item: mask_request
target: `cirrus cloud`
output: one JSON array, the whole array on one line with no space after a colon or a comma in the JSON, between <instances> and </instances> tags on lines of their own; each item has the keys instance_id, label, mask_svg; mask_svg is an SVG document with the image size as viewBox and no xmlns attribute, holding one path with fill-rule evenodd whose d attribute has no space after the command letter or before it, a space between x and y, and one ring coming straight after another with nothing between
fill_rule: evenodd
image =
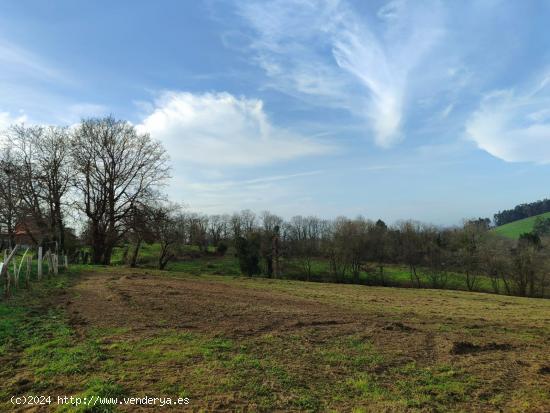
<instances>
[{"instance_id":1,"label":"cirrus cloud","mask_svg":"<svg viewBox=\"0 0 550 413\"><path fill-rule=\"evenodd\" d=\"M253 166L288 160L300 157L324 154L330 152L333 148L292 131L273 125L264 111L262 100L239 98L227 93L213 93L195 94L187 92L165 92L155 103L154 110L136 127L142 132L147 132L163 142L174 161L183 161L193 164L220 166Z\"/></svg>"},{"instance_id":2,"label":"cirrus cloud","mask_svg":"<svg viewBox=\"0 0 550 413\"><path fill-rule=\"evenodd\" d=\"M495 91L488 94L484 97L478 109L469 119L466 126L466 131L468 138L476 143L479 148L498 158L508 162L519 162L550 163L550 112L548 108L550 104L550 74L547 74L534 90L521 92L510 90Z\"/></svg>"},{"instance_id":3,"label":"cirrus cloud","mask_svg":"<svg viewBox=\"0 0 550 413\"><path fill-rule=\"evenodd\" d=\"M402 128L412 73L439 41L444 31L442 24L442 12L439 2L426 3L401 0L391 1L378 11L377 20L366 19L344 0L308 1L278 0L273 2L249 1L240 3L239 13L256 33L250 46L254 59L271 80L270 86L292 95L301 97L316 105L345 109L355 116L368 121L376 144L381 147L390 147L402 139Z\"/></svg>"}]
</instances>

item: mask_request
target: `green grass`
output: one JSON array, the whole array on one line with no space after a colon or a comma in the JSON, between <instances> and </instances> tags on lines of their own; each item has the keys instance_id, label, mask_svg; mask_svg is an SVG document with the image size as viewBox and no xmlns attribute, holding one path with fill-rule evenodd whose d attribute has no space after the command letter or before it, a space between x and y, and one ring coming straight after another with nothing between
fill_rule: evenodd
<instances>
[{"instance_id":1,"label":"green grass","mask_svg":"<svg viewBox=\"0 0 550 413\"><path fill-rule=\"evenodd\" d=\"M526 218L505 224L497 227L491 230L494 233L508 238L515 239L519 239L520 234L531 232L533 229L535 221L538 217L550 218L550 212Z\"/></svg>"},{"instance_id":2,"label":"green grass","mask_svg":"<svg viewBox=\"0 0 550 413\"><path fill-rule=\"evenodd\" d=\"M231 247L222 258L211 251L207 254L201 254L196 246L185 246L186 257L169 263L165 269L171 273L182 273L199 276L207 274L212 275L240 276L241 274L238 261ZM377 267L372 268L376 271L372 273L361 272L359 276L359 284L372 285L383 285L401 287L412 287L417 285L411 279L408 267L395 264L384 265L384 282L380 280ZM321 258L315 258L312 262L312 274L309 280L320 282L335 282L331 276L328 260ZM157 259L159 251L159 244L144 244L139 255L138 266L153 269L157 267ZM292 259L284 259L283 264L283 271L282 278L297 280L306 280L306 275L299 261ZM437 287L440 288L454 290L468 290L464 274L449 271L445 285ZM494 293L494 289L489 278L479 274L474 291ZM422 268L418 268L417 273L423 288L432 288L429 278ZM113 259L114 265L122 265L123 247L115 248ZM355 282L349 273L343 282L350 283ZM504 294L504 289L499 292Z\"/></svg>"},{"instance_id":3,"label":"green grass","mask_svg":"<svg viewBox=\"0 0 550 413\"><path fill-rule=\"evenodd\" d=\"M547 388L536 372L550 332L547 322L549 307L545 300L445 291L401 289L315 283L203 274L200 278L188 272L146 270L149 274L182 278L182 287L186 279L203 280L206 284L223 283L231 287L275 293L292 300L303 299L305 303L318 302L320 311L324 306L369 315L372 320L357 328L312 326L295 329L278 329L248 336L229 336L222 330L205 331L165 326L159 319L147 319L147 328L88 325L77 333L60 303L79 298L69 296L72 282L78 282L82 266L70 272L33 284L31 291L17 291L10 301L0 301L0 411L11 411L7 401L12 394L63 394L81 397L138 397L147 396L190 397L192 408L208 406L205 410L258 411L397 411L463 411L494 407L495 412L513 406L518 411L535 411L537 406L548 405ZM485 353L479 361L468 356L452 359L447 347L455 340L513 342L518 355L497 354L490 360ZM504 356L507 364L521 368L526 364L514 364L519 357L532 366L523 370L533 372L532 381L513 382L514 393L498 381L493 388L489 379L497 374L505 379L509 373L499 364ZM429 331L439 338L434 358L415 355L415 346L422 347ZM88 406L59 406L59 412L116 412L114 405ZM394 321L401 321L415 328L402 332L381 328ZM104 271L111 275L132 271L122 268L89 267L93 271ZM409 277L403 270L395 269L395 279ZM247 305L257 306L259 302L252 300ZM528 347L519 347L525 338ZM470 328L474 323L484 328Z\"/></svg>"}]
</instances>

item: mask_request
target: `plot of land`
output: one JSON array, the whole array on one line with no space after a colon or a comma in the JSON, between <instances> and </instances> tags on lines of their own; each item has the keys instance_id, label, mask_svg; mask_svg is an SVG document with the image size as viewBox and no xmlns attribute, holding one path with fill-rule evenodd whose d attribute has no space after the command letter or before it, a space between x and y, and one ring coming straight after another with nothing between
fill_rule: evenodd
<instances>
[{"instance_id":1,"label":"plot of land","mask_svg":"<svg viewBox=\"0 0 550 413\"><path fill-rule=\"evenodd\" d=\"M385 288L232 277L198 276L112 268L87 272L60 286L54 286L28 310L17 307L26 329L42 322L43 332L7 345L0 351L2 396L32 392L46 394L108 394L132 396L181 396L190 398L189 411L257 410L272 411L520 411L546 412L550 410L550 307L549 301L463 292ZM120 406L120 411L141 411L135 407Z\"/></svg>"}]
</instances>

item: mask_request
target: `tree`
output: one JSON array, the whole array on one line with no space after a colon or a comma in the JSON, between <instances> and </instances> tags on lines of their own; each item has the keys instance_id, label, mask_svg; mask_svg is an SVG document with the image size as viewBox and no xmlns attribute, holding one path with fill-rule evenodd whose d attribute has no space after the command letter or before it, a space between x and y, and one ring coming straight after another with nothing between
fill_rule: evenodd
<instances>
[{"instance_id":1,"label":"tree","mask_svg":"<svg viewBox=\"0 0 550 413\"><path fill-rule=\"evenodd\" d=\"M209 240L213 246L217 247L220 242L226 239L228 234L230 216L226 215L210 215L208 222L208 236ZM223 245L227 247L227 243Z\"/></svg>"},{"instance_id":2,"label":"tree","mask_svg":"<svg viewBox=\"0 0 550 413\"><path fill-rule=\"evenodd\" d=\"M540 237L548 235L550 235L550 217L537 217L534 224L533 230L532 232Z\"/></svg>"},{"instance_id":3,"label":"tree","mask_svg":"<svg viewBox=\"0 0 550 413\"><path fill-rule=\"evenodd\" d=\"M380 218L369 231L369 240L368 255L370 259L378 264L379 270L379 277L381 285L385 285L384 266L386 259L387 261L389 248L388 241L388 227Z\"/></svg>"},{"instance_id":4,"label":"tree","mask_svg":"<svg viewBox=\"0 0 550 413\"><path fill-rule=\"evenodd\" d=\"M12 182L15 182L20 206L19 225L26 230L27 234L35 244L43 243L42 234L50 241L56 243L59 249L65 250L65 228L64 209L67 196L72 186L73 170L69 157L69 134L67 128L52 126L36 126L14 125L7 131L7 140L13 156L15 168L12 174Z\"/></svg>"},{"instance_id":5,"label":"tree","mask_svg":"<svg viewBox=\"0 0 550 413\"><path fill-rule=\"evenodd\" d=\"M513 276L512 280L515 286L517 294L521 296L536 296L536 290L537 278L544 268L543 265L544 260L542 244L539 236L532 233L523 233L520 237L517 243L517 247L512 250L513 264Z\"/></svg>"},{"instance_id":6,"label":"tree","mask_svg":"<svg viewBox=\"0 0 550 413\"><path fill-rule=\"evenodd\" d=\"M120 238L128 230L124 224L135 210L137 204L151 203L159 198L157 189L168 177L167 155L161 144L155 141L147 134L141 134L129 123L109 117L83 120L74 134L72 141L72 151L73 167L78 175L76 182L80 197L78 206L89 220L93 264L109 264L113 249Z\"/></svg>"},{"instance_id":7,"label":"tree","mask_svg":"<svg viewBox=\"0 0 550 413\"><path fill-rule=\"evenodd\" d=\"M30 143L34 146L34 161L37 165L37 173L36 177L38 184L45 188L45 192L44 196L47 206L50 219L49 226L53 241L58 241L60 251L65 251L65 229L63 213L63 208L65 197L70 189L74 175L72 166L70 162L70 157L69 136L67 128L57 127L41 128L39 133L31 134L31 139Z\"/></svg>"},{"instance_id":8,"label":"tree","mask_svg":"<svg viewBox=\"0 0 550 413\"><path fill-rule=\"evenodd\" d=\"M459 267L465 272L466 278L466 284L469 291L473 291L477 287L478 276L482 267L480 259L480 250L483 243L485 243L489 226L487 221L482 219L470 220L465 222L463 228L456 233L458 245L458 249Z\"/></svg>"},{"instance_id":9,"label":"tree","mask_svg":"<svg viewBox=\"0 0 550 413\"><path fill-rule=\"evenodd\" d=\"M400 250L400 259L409 266L409 269L411 281L417 288L421 288L421 280L417 270L418 266L421 265L424 255L425 255L426 245L424 229L419 223L412 221L404 221L399 224L399 232L398 241L400 244L399 252Z\"/></svg>"},{"instance_id":10,"label":"tree","mask_svg":"<svg viewBox=\"0 0 550 413\"><path fill-rule=\"evenodd\" d=\"M493 290L497 294L501 292L501 282L504 290L507 294L512 294L509 275L511 271L511 264L509 256L510 246L511 241L503 237L492 237L489 241L482 244L479 252L481 269L489 276Z\"/></svg>"},{"instance_id":11,"label":"tree","mask_svg":"<svg viewBox=\"0 0 550 413\"><path fill-rule=\"evenodd\" d=\"M143 242L150 242L154 241L155 233L153 220L155 211L155 207L144 204L138 204L134 206L134 210L127 216L125 226L127 229L128 240L133 244L133 249L128 264L132 267L136 267L141 246Z\"/></svg>"},{"instance_id":12,"label":"tree","mask_svg":"<svg viewBox=\"0 0 550 413\"><path fill-rule=\"evenodd\" d=\"M330 227L324 234L322 242L324 253L328 259L330 272L336 282L344 282L348 268L349 262L347 255L347 246L345 242L345 226L346 218L342 217L338 217L335 221L331 222Z\"/></svg>"},{"instance_id":13,"label":"tree","mask_svg":"<svg viewBox=\"0 0 550 413\"><path fill-rule=\"evenodd\" d=\"M432 288L443 288L447 285L448 275L449 256L450 252L449 247L448 233L447 233L433 229L428 235L428 239L425 258L425 264L427 268L427 273L428 279Z\"/></svg>"},{"instance_id":14,"label":"tree","mask_svg":"<svg viewBox=\"0 0 550 413\"><path fill-rule=\"evenodd\" d=\"M242 273L250 277L260 273L259 261L260 257L260 234L250 232L247 237L239 236L235 242L236 253L239 261L239 265Z\"/></svg>"},{"instance_id":15,"label":"tree","mask_svg":"<svg viewBox=\"0 0 550 413\"><path fill-rule=\"evenodd\" d=\"M309 217L295 216L290 221L288 225L288 240L293 257L297 260L302 270L305 274L308 281L312 276L313 263L315 256L320 256L320 244L321 230L323 223L318 218L310 216Z\"/></svg>"},{"instance_id":16,"label":"tree","mask_svg":"<svg viewBox=\"0 0 550 413\"><path fill-rule=\"evenodd\" d=\"M8 234L8 247L11 248L15 245L15 227L21 215L21 199L18 193L17 182L17 165L11 149L7 145L0 154L0 227Z\"/></svg>"},{"instance_id":17,"label":"tree","mask_svg":"<svg viewBox=\"0 0 550 413\"><path fill-rule=\"evenodd\" d=\"M183 226L181 222L184 218L180 212L182 207L178 204L170 203L165 203L151 209L151 216L150 221L155 235L155 239L160 243L160 249L158 261L158 267L163 271L170 260L176 258L178 251L178 246L183 245L183 234L182 230Z\"/></svg>"}]
</instances>

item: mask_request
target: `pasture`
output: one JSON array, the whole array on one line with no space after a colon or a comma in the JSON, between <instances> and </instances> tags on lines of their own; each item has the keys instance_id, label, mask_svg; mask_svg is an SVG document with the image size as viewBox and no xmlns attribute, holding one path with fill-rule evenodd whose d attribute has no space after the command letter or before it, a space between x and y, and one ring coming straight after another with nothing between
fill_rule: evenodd
<instances>
[{"instance_id":1,"label":"pasture","mask_svg":"<svg viewBox=\"0 0 550 413\"><path fill-rule=\"evenodd\" d=\"M535 223L535 220L539 217L546 218L550 218L550 212L522 219L505 224L494 228L491 231L496 234L502 236L513 239L518 239L520 235L524 233L528 233L532 231Z\"/></svg>"}]
</instances>

